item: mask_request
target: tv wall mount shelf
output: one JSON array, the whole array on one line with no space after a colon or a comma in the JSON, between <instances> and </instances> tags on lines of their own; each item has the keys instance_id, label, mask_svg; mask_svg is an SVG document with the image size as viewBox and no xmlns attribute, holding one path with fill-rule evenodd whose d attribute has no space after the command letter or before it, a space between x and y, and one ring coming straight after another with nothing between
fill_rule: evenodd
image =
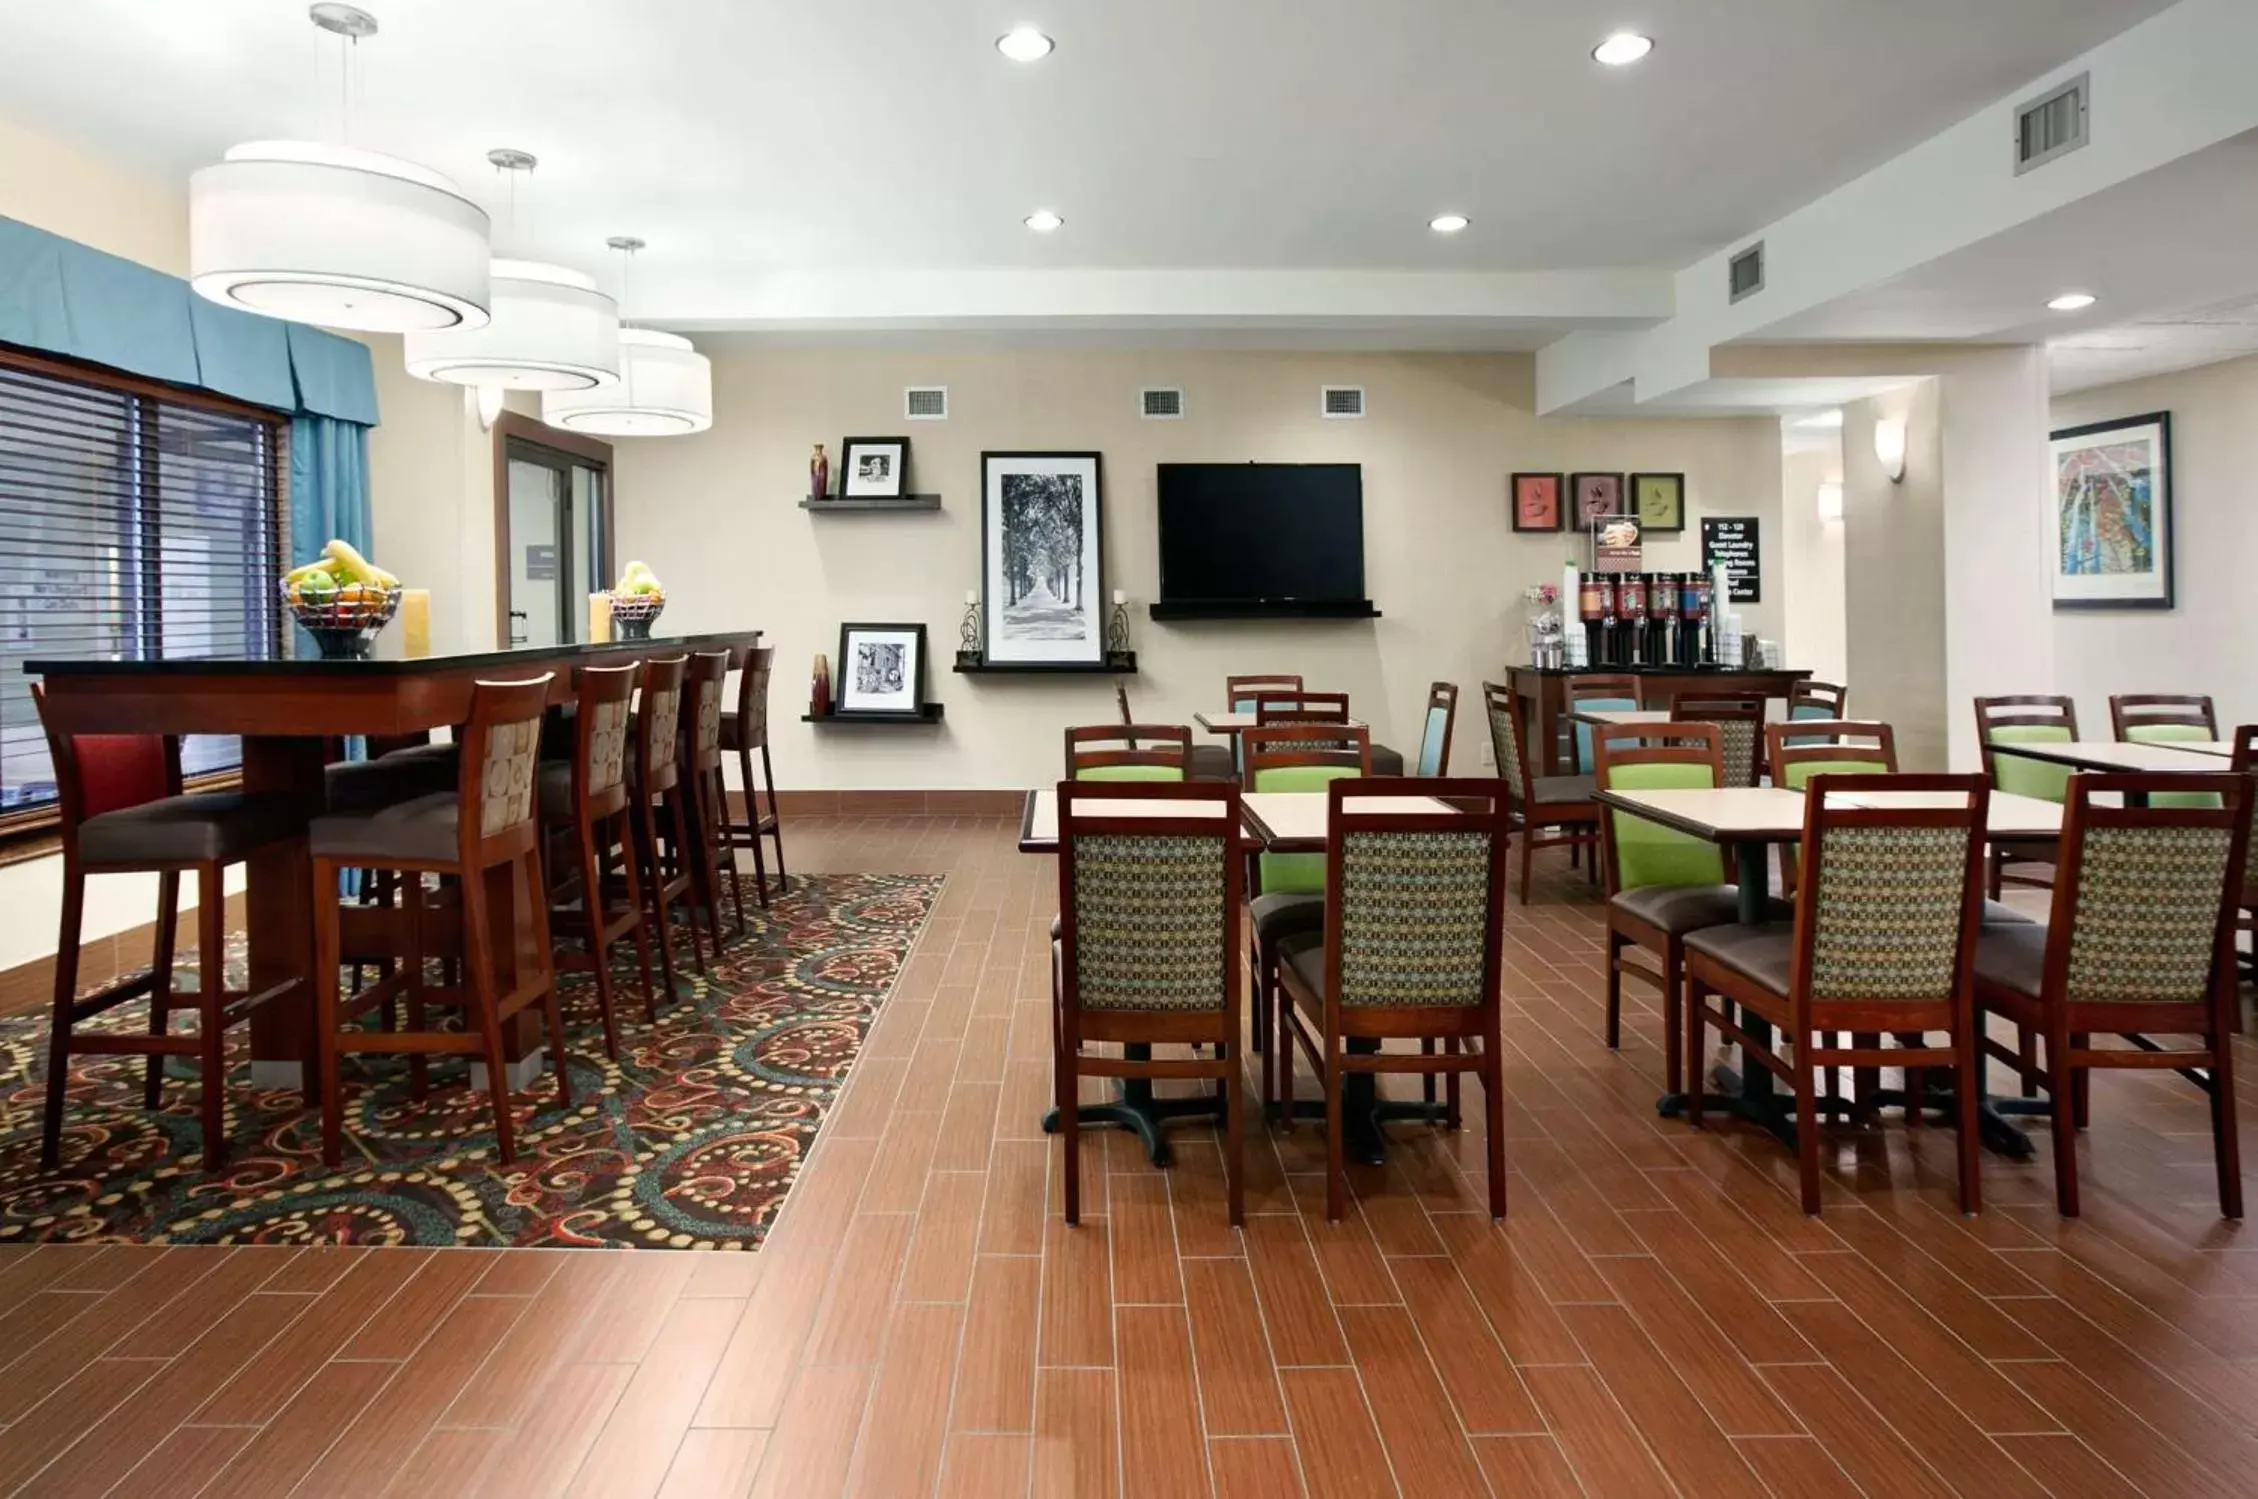
<instances>
[{"instance_id":1,"label":"tv wall mount shelf","mask_svg":"<svg viewBox=\"0 0 2258 1499\"><path fill-rule=\"evenodd\" d=\"M1150 618L1157 622L1188 621L1326 620L1359 620L1380 618L1383 614L1370 599L1338 600L1265 599L1261 600L1215 600L1155 601L1148 606Z\"/></svg>"}]
</instances>

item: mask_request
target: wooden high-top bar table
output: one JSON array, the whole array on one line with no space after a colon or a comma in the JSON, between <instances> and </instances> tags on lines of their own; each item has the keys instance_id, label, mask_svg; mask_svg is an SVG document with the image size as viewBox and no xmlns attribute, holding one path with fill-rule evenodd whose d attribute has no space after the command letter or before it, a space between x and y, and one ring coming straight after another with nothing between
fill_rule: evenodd
<instances>
[{"instance_id":1,"label":"wooden high-top bar table","mask_svg":"<svg viewBox=\"0 0 2258 1499\"><path fill-rule=\"evenodd\" d=\"M336 736L402 736L466 722L475 682L523 680L548 672L552 707L574 700L573 668L586 664L624 665L653 656L729 650L733 669L741 666L761 633L749 630L606 644L532 648L398 660L330 661L183 659L141 662L34 660L25 669L45 683L48 717L60 733L241 735L243 790L291 798L309 819L323 810L325 739ZM308 856L302 840L275 846L248 861L247 892L250 986L253 993L312 976L313 901ZM303 983L294 999L263 1005L251 1017L254 1084L265 1089L299 1087L302 1063L311 1061L311 983ZM513 1064L536 1052L539 1033L530 1010L515 1018L504 1040ZM516 931L494 945L506 964L513 964L532 927L517 911Z\"/></svg>"},{"instance_id":2,"label":"wooden high-top bar table","mask_svg":"<svg viewBox=\"0 0 2258 1499\"><path fill-rule=\"evenodd\" d=\"M1533 773L1543 776L1567 774L1559 753L1564 724L1570 716L1567 707L1567 684L1577 676L1630 675L1639 678L1642 706L1664 710L1676 696L1686 693L1785 699L1797 684L1813 675L1808 669L1653 666L1604 666L1572 669L1507 666L1507 682L1518 700L1526 702L1524 722L1529 725L1539 762Z\"/></svg>"}]
</instances>

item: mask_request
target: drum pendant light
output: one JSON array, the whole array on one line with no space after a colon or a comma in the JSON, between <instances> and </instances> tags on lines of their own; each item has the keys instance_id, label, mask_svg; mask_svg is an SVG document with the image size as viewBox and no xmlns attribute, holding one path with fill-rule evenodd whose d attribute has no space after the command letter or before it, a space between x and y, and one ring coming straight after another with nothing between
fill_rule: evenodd
<instances>
[{"instance_id":1,"label":"drum pendant light","mask_svg":"<svg viewBox=\"0 0 2258 1499\"><path fill-rule=\"evenodd\" d=\"M543 421L564 430L601 436L672 436L707 431L712 425L711 363L684 337L658 331L621 326L618 336L622 375L617 385L581 390L553 390L543 393ZM619 236L606 242L631 260L644 241ZM623 270L623 305L626 301L626 274Z\"/></svg>"},{"instance_id":2,"label":"drum pendant light","mask_svg":"<svg viewBox=\"0 0 2258 1499\"><path fill-rule=\"evenodd\" d=\"M218 164L198 170L190 179L190 280L196 292L218 303L262 315L353 330L387 332L483 326L489 319L488 217L446 178L411 162L345 145L264 140L236 146ZM348 101L351 47L377 31L376 18L349 5L317 4L309 12L316 27L346 39Z\"/></svg>"},{"instance_id":3,"label":"drum pendant light","mask_svg":"<svg viewBox=\"0 0 2258 1499\"><path fill-rule=\"evenodd\" d=\"M615 301L597 289L594 279L566 267L500 257L491 262L491 322L482 329L448 328L405 335L405 366L411 375L428 380L492 388L549 391L586 389L616 384L620 377L619 327ZM510 237L518 238L515 205L517 175L530 173L537 162L528 152L497 148L487 158L510 177Z\"/></svg>"}]
</instances>

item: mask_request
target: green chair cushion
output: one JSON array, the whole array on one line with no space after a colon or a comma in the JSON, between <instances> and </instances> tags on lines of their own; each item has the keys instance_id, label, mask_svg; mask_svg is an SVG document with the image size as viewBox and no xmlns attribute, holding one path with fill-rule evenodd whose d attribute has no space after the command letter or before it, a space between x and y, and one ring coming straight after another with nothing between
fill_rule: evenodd
<instances>
[{"instance_id":1,"label":"green chair cushion","mask_svg":"<svg viewBox=\"0 0 2258 1499\"><path fill-rule=\"evenodd\" d=\"M1174 767L1138 765L1088 767L1077 772L1075 779L1096 782L1180 782L1185 778L1181 770Z\"/></svg>"},{"instance_id":2,"label":"green chair cushion","mask_svg":"<svg viewBox=\"0 0 2258 1499\"><path fill-rule=\"evenodd\" d=\"M2210 740L2215 736L2201 725L2185 724L2153 724L2130 727L2126 732L2127 741L2145 743L2202 742ZM2215 793L2155 793L2150 796L2150 806L2204 809L2216 809L2221 804Z\"/></svg>"},{"instance_id":3,"label":"green chair cushion","mask_svg":"<svg viewBox=\"0 0 2258 1499\"><path fill-rule=\"evenodd\" d=\"M1263 854L1258 863L1261 890L1264 894L1297 892L1322 894L1325 888L1326 856L1320 853L1298 854ZM1319 766L1276 767L1257 772L1253 789L1258 792L1321 792L1334 780L1360 777L1361 771L1357 766Z\"/></svg>"},{"instance_id":4,"label":"green chair cushion","mask_svg":"<svg viewBox=\"0 0 2258 1499\"><path fill-rule=\"evenodd\" d=\"M2065 802L2069 777L2073 773L2071 767L2009 754L1994 756L1994 780L2000 791L2028 796L2057 803ZM1992 746L2070 742L2074 736L2066 725L2010 725L1991 729L1988 738Z\"/></svg>"},{"instance_id":5,"label":"green chair cushion","mask_svg":"<svg viewBox=\"0 0 2258 1499\"><path fill-rule=\"evenodd\" d=\"M1627 891L1650 886L1716 886L1725 881L1723 851L1715 844L1627 813L1613 810L1611 828L1621 889ZM1606 789L1629 791L1676 789L1710 789L1715 785L1708 765L1664 763L1611 767Z\"/></svg>"},{"instance_id":6,"label":"green chair cushion","mask_svg":"<svg viewBox=\"0 0 2258 1499\"><path fill-rule=\"evenodd\" d=\"M1809 760L1789 764L1778 778L1778 784L1789 790L1802 791L1811 777L1822 774L1863 774L1886 773L1883 766L1870 762Z\"/></svg>"}]
</instances>

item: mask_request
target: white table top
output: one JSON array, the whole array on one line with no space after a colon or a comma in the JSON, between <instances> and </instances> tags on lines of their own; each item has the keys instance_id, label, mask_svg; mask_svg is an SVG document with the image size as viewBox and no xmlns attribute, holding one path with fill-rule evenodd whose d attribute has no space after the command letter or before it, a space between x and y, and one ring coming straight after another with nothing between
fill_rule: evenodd
<instances>
[{"instance_id":1,"label":"white table top","mask_svg":"<svg viewBox=\"0 0 2258 1499\"><path fill-rule=\"evenodd\" d=\"M1993 755L2009 754L2096 771L2153 772L2221 772L2229 768L2219 763L2217 751L2197 750L2187 743L2156 743L2083 740L1992 745ZM2224 752L2231 756L2231 745Z\"/></svg>"},{"instance_id":2,"label":"white table top","mask_svg":"<svg viewBox=\"0 0 2258 1499\"><path fill-rule=\"evenodd\" d=\"M1575 721L1596 726L1639 725L1670 722L1672 715L1668 709L1599 709L1574 711L1570 716Z\"/></svg>"},{"instance_id":3,"label":"white table top","mask_svg":"<svg viewBox=\"0 0 2258 1499\"><path fill-rule=\"evenodd\" d=\"M1219 712L1198 711L1193 718L1202 728L1219 735L1234 735L1259 727L1258 716L1255 712ZM1362 720L1351 718L1346 723L1353 727L1366 727Z\"/></svg>"},{"instance_id":4,"label":"white table top","mask_svg":"<svg viewBox=\"0 0 2258 1499\"><path fill-rule=\"evenodd\" d=\"M1715 842L1797 842L1803 834L1805 793L1776 787L1607 792L1600 800ZM1995 840L2059 838L2062 814L2060 805L2035 798L1994 791L1989 800L1987 835ZM1950 793L1839 790L1833 794L1841 804L1872 809L1949 807L1960 800Z\"/></svg>"},{"instance_id":5,"label":"white table top","mask_svg":"<svg viewBox=\"0 0 2258 1499\"><path fill-rule=\"evenodd\" d=\"M1242 799L1245 834L1250 847L1272 851L1318 851L1324 849L1329 821L1329 792L1274 792L1245 794ZM1054 852L1058 844L1058 811L1056 789L1030 791L1019 846L1022 852ZM1127 817L1217 816L1221 801L1141 801L1124 797L1107 806L1108 815ZM1448 805L1429 797L1349 797L1344 805L1356 813L1430 813L1450 810Z\"/></svg>"}]
</instances>

